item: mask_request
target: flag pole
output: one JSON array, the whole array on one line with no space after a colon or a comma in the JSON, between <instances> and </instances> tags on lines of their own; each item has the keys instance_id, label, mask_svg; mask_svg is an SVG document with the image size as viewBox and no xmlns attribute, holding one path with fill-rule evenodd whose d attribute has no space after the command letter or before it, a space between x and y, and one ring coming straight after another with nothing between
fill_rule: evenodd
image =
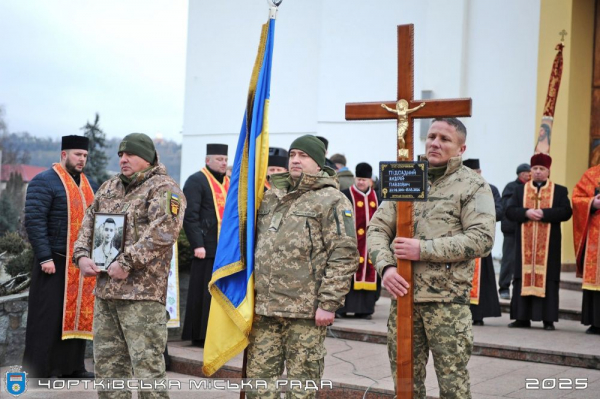
<instances>
[{"instance_id":1,"label":"flag pole","mask_svg":"<svg viewBox=\"0 0 600 399\"><path fill-rule=\"evenodd\" d=\"M266 0L269 5L269 19L276 19L278 8L283 0ZM242 380L247 379L247 348L245 348L243 356L243 363L241 373ZM240 390L240 399L245 399L245 392L242 387ZM243 388L243 383L242 386Z\"/></svg>"}]
</instances>

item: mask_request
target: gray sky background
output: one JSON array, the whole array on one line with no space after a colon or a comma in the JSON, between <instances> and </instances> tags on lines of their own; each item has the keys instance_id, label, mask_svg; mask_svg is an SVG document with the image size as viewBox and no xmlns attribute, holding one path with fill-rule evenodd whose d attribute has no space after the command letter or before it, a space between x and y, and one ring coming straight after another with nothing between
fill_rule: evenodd
<instances>
[{"instance_id":1,"label":"gray sky background","mask_svg":"<svg viewBox=\"0 0 600 399\"><path fill-rule=\"evenodd\" d=\"M109 137L121 137L132 132L144 132L155 138L158 134L181 143L183 116L188 0L0 0L0 105L4 107L9 132L27 132L36 136L57 138L69 134L81 134L80 128L88 121L92 122L97 111L100 115L100 125Z\"/></svg>"}]
</instances>

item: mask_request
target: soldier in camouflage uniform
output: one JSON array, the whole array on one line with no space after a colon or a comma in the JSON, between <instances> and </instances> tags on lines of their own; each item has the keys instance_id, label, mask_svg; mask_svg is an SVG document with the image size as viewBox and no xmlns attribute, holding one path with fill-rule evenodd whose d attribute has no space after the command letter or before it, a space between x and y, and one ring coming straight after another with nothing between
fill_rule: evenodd
<instances>
[{"instance_id":1,"label":"soldier in camouflage uniform","mask_svg":"<svg viewBox=\"0 0 600 399\"><path fill-rule=\"evenodd\" d=\"M396 237L396 202L384 202L372 218L367 235L369 254L382 278L383 284L393 297L388 324L388 351L393 377L396 384L397 296L405 296L411 287L414 291L414 384L415 398L425 398L425 373L430 349L433 355L441 398L471 398L469 376L466 367L471 355L473 343L469 297L474 269L474 258L486 256L492 250L495 228L495 207L491 190L483 178L469 168L462 166L462 154L466 148L466 127L456 118L435 119L429 130L426 142L426 158L429 162L429 196L427 202L414 202L414 237ZM396 269L396 258L413 260L413 286L409 286Z\"/></svg>"},{"instance_id":2,"label":"soldier in camouflage uniform","mask_svg":"<svg viewBox=\"0 0 600 399\"><path fill-rule=\"evenodd\" d=\"M87 209L75 248L73 258L85 276L97 276L94 316L94 354L96 378L132 378L132 369L135 379L164 380L166 376L163 354L166 344L167 334L165 305L168 275L173 246L181 229L186 202L183 193L173 179L167 175L165 166L159 162L152 140L145 134L134 133L125 137L119 147L121 174L110 179L100 187L91 206ZM100 272L90 257L95 213L111 213L126 214L126 225L124 231L124 248L106 272ZM131 391L99 391L99 398L116 397L131 398ZM166 391L142 391L141 398L169 397Z\"/></svg>"},{"instance_id":3,"label":"soldier in camouflage uniform","mask_svg":"<svg viewBox=\"0 0 600 399\"><path fill-rule=\"evenodd\" d=\"M351 202L338 190L338 183L333 170L325 166L325 147L315 136L305 135L292 142L289 154L289 173L274 174L270 177L271 189L266 192L258 213L255 258L255 316L249 340L247 374L249 378L264 379L274 383L283 373L285 361L288 380L314 381L318 385L323 373L325 352L324 342L327 326L333 323L336 310L342 306L358 264L358 253ZM268 391L248 392L248 397L272 398L279 397L279 393L272 385ZM288 388L287 397L309 398L315 396L314 391Z\"/></svg>"}]
</instances>

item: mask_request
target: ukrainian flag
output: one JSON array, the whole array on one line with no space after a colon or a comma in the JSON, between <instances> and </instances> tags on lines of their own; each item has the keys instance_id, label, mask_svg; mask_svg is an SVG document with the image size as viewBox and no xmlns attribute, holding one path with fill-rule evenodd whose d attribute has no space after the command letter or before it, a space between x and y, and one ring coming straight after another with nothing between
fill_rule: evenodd
<instances>
[{"instance_id":1,"label":"ukrainian flag","mask_svg":"<svg viewBox=\"0 0 600 399\"><path fill-rule=\"evenodd\" d=\"M273 13L267 23L263 25L260 43L251 79L246 109L238 142L229 190L227 198L209 290L212 296L207 333L204 350L203 374L210 376L228 361L246 348L254 314L254 255L256 214L262 200L268 162L268 113L275 20Z\"/></svg>"}]
</instances>

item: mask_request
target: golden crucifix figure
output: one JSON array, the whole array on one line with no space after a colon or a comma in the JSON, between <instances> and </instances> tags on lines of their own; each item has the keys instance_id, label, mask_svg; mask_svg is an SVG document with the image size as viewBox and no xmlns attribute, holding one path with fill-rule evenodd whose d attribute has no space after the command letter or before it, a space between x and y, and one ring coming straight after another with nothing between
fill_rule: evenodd
<instances>
[{"instance_id":1,"label":"golden crucifix figure","mask_svg":"<svg viewBox=\"0 0 600 399\"><path fill-rule=\"evenodd\" d=\"M399 149L405 148L405 141L404 137L408 128L408 114L409 114L425 106L425 103L423 102L418 106L412 109L408 109L408 103L405 99L400 99L396 104L396 109L390 109L386 104L381 104L381 107L385 108L388 111L397 115L398 121L398 127L397 132L399 145Z\"/></svg>"}]
</instances>

